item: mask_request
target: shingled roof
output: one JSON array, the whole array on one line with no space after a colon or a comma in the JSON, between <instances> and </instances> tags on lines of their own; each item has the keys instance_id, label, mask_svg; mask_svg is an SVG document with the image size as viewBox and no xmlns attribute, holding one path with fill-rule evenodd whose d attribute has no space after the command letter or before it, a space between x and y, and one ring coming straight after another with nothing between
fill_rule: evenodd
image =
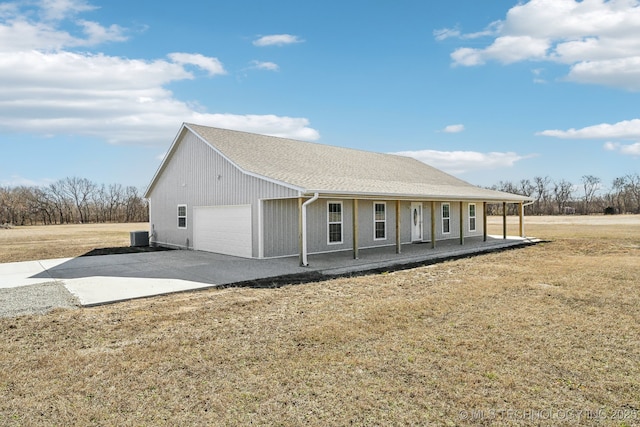
<instances>
[{"instance_id":1,"label":"shingled roof","mask_svg":"<svg viewBox=\"0 0 640 427\"><path fill-rule=\"evenodd\" d=\"M320 193L324 195L410 198L436 200L473 200L519 202L529 200L523 196L480 188L430 166L413 158L365 151L250 133L191 124L183 124L186 128L245 172L272 180L294 188L304 194Z\"/></svg>"}]
</instances>

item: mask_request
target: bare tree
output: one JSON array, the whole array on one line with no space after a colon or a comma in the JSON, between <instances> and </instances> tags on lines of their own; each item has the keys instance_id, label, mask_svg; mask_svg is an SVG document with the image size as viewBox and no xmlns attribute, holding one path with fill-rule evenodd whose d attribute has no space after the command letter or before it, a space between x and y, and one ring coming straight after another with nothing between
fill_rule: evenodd
<instances>
[{"instance_id":1,"label":"bare tree","mask_svg":"<svg viewBox=\"0 0 640 427\"><path fill-rule=\"evenodd\" d=\"M635 213L640 213L640 174L634 173L626 176L626 184L625 188L626 196L629 201L629 210ZM633 207L630 206L633 205Z\"/></svg>"},{"instance_id":2,"label":"bare tree","mask_svg":"<svg viewBox=\"0 0 640 427\"><path fill-rule=\"evenodd\" d=\"M573 184L563 179L557 182L554 182L554 186L553 191L555 201L558 209L558 213L562 214L566 213L567 204L571 200L573 191Z\"/></svg>"},{"instance_id":3,"label":"bare tree","mask_svg":"<svg viewBox=\"0 0 640 427\"><path fill-rule=\"evenodd\" d=\"M583 198L584 205L584 209L583 213L587 215L591 213L591 205L593 201L595 194L599 188L601 180L597 177L592 175L586 175L582 177L582 181L584 192L584 200Z\"/></svg>"},{"instance_id":4,"label":"bare tree","mask_svg":"<svg viewBox=\"0 0 640 427\"><path fill-rule=\"evenodd\" d=\"M66 193L64 180L60 180L55 183L50 184L47 190L50 199L55 211L60 224L69 223L72 221L72 203Z\"/></svg>"},{"instance_id":5,"label":"bare tree","mask_svg":"<svg viewBox=\"0 0 640 427\"><path fill-rule=\"evenodd\" d=\"M551 197L549 187L551 183L551 179L547 176L544 177L536 176L533 179L535 190L534 192L535 196L534 211L538 214L552 213L552 210L549 201Z\"/></svg>"},{"instance_id":6,"label":"bare tree","mask_svg":"<svg viewBox=\"0 0 640 427\"><path fill-rule=\"evenodd\" d=\"M95 191L96 185L92 182L85 178L71 177L73 178L67 178L64 182L65 186L65 190L72 199L75 204L80 224L88 221L88 203L90 200L92 193Z\"/></svg>"},{"instance_id":7,"label":"bare tree","mask_svg":"<svg viewBox=\"0 0 640 427\"><path fill-rule=\"evenodd\" d=\"M107 208L107 193L106 188L104 184L100 185L101 186L96 186L94 190L91 195L91 210L97 223L106 222Z\"/></svg>"},{"instance_id":8,"label":"bare tree","mask_svg":"<svg viewBox=\"0 0 640 427\"><path fill-rule=\"evenodd\" d=\"M107 221L114 221L117 217L117 212L119 208L123 205L124 195L122 187L120 184L111 184L106 195L107 199Z\"/></svg>"},{"instance_id":9,"label":"bare tree","mask_svg":"<svg viewBox=\"0 0 640 427\"><path fill-rule=\"evenodd\" d=\"M615 212L620 213L625 212L624 199L624 192L626 185L626 177L618 177L613 180L611 190L609 197L609 201Z\"/></svg>"}]
</instances>

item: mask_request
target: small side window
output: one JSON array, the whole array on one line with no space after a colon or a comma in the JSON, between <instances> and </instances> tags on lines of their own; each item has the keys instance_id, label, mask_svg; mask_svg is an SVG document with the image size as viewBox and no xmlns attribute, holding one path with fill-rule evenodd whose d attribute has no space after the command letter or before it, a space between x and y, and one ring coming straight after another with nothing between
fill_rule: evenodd
<instances>
[{"instance_id":1,"label":"small side window","mask_svg":"<svg viewBox=\"0 0 640 427\"><path fill-rule=\"evenodd\" d=\"M177 210L177 217L178 221L177 222L178 228L184 229L187 228L187 206L185 205L178 205Z\"/></svg>"}]
</instances>

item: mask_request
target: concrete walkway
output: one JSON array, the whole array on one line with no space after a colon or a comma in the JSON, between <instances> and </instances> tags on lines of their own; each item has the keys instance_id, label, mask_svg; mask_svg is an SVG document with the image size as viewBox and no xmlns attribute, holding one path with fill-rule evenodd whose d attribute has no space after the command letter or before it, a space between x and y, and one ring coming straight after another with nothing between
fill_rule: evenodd
<instances>
[{"instance_id":1,"label":"concrete walkway","mask_svg":"<svg viewBox=\"0 0 640 427\"><path fill-rule=\"evenodd\" d=\"M437 249L432 249L430 243L402 245L402 254L395 254L395 246L360 250L359 259L353 260L351 251L337 253L309 255L310 267L299 267L298 257L292 257L262 260L241 258L199 251L166 251L56 259L0 264L0 288L11 288L53 282L62 284L84 306L100 305L130 299L219 286L239 285L268 286L272 284L295 283L357 273L404 268L416 265L538 243L539 239L511 237L505 239L491 235L486 243L480 238L467 238L463 246L456 240L438 242Z\"/></svg>"}]
</instances>

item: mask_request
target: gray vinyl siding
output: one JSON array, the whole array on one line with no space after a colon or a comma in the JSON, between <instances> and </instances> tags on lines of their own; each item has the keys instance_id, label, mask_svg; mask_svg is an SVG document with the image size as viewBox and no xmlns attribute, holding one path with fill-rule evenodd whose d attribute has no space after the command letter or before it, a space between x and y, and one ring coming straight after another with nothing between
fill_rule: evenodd
<instances>
[{"instance_id":1,"label":"gray vinyl siding","mask_svg":"<svg viewBox=\"0 0 640 427\"><path fill-rule=\"evenodd\" d=\"M427 241L431 242L431 215L432 217L431 208L431 204L432 203L428 202L423 204L423 218L424 224L423 237L423 241L427 242ZM438 226L436 222L436 231Z\"/></svg>"},{"instance_id":2,"label":"gray vinyl siding","mask_svg":"<svg viewBox=\"0 0 640 427\"><path fill-rule=\"evenodd\" d=\"M291 255L295 255L299 253L298 229L299 225L298 204L298 199L286 199L282 200L267 200L263 201L263 227L264 237L263 241L264 251L264 257L277 257Z\"/></svg>"},{"instance_id":3,"label":"gray vinyl siding","mask_svg":"<svg viewBox=\"0 0 640 427\"><path fill-rule=\"evenodd\" d=\"M459 202L438 202L436 205L436 239L439 240L455 239L460 237L459 222L460 218L459 213ZM444 233L443 230L442 206L448 203L450 206L450 233Z\"/></svg>"},{"instance_id":4,"label":"gray vinyl siding","mask_svg":"<svg viewBox=\"0 0 640 427\"><path fill-rule=\"evenodd\" d=\"M358 246L362 248L391 245L395 245L396 239L396 201L382 201L360 200L358 203L358 212L359 230L358 234L359 240ZM386 207L386 238L381 240L374 239L374 203L385 203Z\"/></svg>"},{"instance_id":5,"label":"gray vinyl siding","mask_svg":"<svg viewBox=\"0 0 640 427\"><path fill-rule=\"evenodd\" d=\"M460 202L448 202L450 206L450 233L444 235L442 228L442 202L438 202L436 205L436 240L456 239L460 239ZM463 223L464 237L483 236L483 215L484 215L482 202L476 202L476 231L472 232L469 231L469 202L462 202L463 208ZM429 203L425 205L431 205Z\"/></svg>"},{"instance_id":6,"label":"gray vinyl siding","mask_svg":"<svg viewBox=\"0 0 640 427\"><path fill-rule=\"evenodd\" d=\"M193 206L208 206L252 204L252 214L253 256L258 258L259 199L289 197L298 195L295 190L246 174L241 171L192 133L187 131L183 135L171 157L165 164L165 168L158 177L150 196L150 224L155 233L154 240L160 244L184 248L193 248ZM177 208L179 204L187 204L187 229L177 229Z\"/></svg>"},{"instance_id":7,"label":"gray vinyl siding","mask_svg":"<svg viewBox=\"0 0 640 427\"><path fill-rule=\"evenodd\" d=\"M309 206L307 211L308 235L308 253L318 253L353 249L353 200L320 199ZM364 248L391 245L395 245L396 221L395 201L386 201L386 240L374 240L374 218L373 214L374 202L370 200L358 200L358 248ZM328 244L328 206L329 202L342 202L343 210L342 226L343 230L343 240L341 244ZM401 233L410 239L410 231L406 232L409 216L407 203L401 202L401 216L405 205L407 209L406 218L402 219L403 223Z\"/></svg>"},{"instance_id":8,"label":"gray vinyl siding","mask_svg":"<svg viewBox=\"0 0 640 427\"><path fill-rule=\"evenodd\" d=\"M307 207L307 229L308 253L314 253L345 250L352 248L352 207L353 205L351 200L328 199L320 199ZM338 244L328 244L328 202L342 202L343 206L342 215L342 243Z\"/></svg>"},{"instance_id":9,"label":"gray vinyl siding","mask_svg":"<svg viewBox=\"0 0 640 427\"><path fill-rule=\"evenodd\" d=\"M469 231L469 203L464 203L465 227L465 236L483 236L483 219L484 215L482 202L476 202L476 231Z\"/></svg>"}]
</instances>

